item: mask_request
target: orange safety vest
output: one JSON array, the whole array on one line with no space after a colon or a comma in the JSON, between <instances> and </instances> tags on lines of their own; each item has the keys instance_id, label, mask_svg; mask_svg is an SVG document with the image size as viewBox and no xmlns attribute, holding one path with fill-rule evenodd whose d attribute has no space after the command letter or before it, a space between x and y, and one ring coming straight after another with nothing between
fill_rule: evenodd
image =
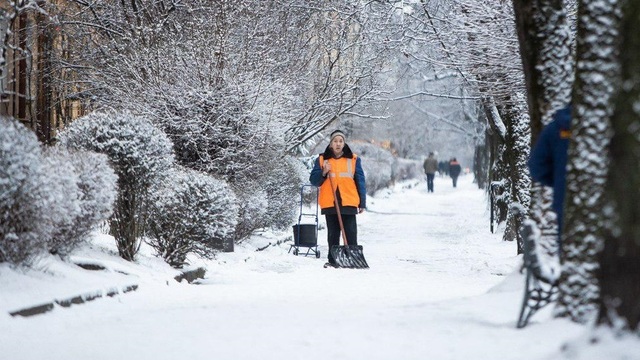
<instances>
[{"instance_id":1,"label":"orange safety vest","mask_svg":"<svg viewBox=\"0 0 640 360\"><path fill-rule=\"evenodd\" d=\"M333 158L327 159L331 167L331 171L327 175L327 177L331 176L335 190L339 189L342 202L341 206L349 206L358 207L360 203L360 199L354 178L357 157L354 153L353 158L342 158L337 159ZM318 201L321 208L327 208L334 207L334 199L333 192L331 188L331 181L327 178L320 187ZM323 155L319 155L319 159L321 170L324 165Z\"/></svg>"}]
</instances>

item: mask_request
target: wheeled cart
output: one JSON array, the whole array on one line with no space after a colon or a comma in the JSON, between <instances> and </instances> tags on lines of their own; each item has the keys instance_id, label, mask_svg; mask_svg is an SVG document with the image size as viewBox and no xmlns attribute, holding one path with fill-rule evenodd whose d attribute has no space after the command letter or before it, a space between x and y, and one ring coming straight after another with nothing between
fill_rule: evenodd
<instances>
[{"instance_id":1,"label":"wheeled cart","mask_svg":"<svg viewBox=\"0 0 640 360\"><path fill-rule=\"evenodd\" d=\"M318 189L316 186L309 184L301 185L300 194L300 207L298 221L296 225L293 225L293 238L294 242L289 249L289 254L293 249L293 254L298 255L305 251L299 248L307 248L306 252L304 256L314 255L318 258L320 258L320 252L318 249L317 241L318 233ZM313 188L315 192L315 212L304 212L303 208L305 188ZM314 223L301 223L303 218L314 218Z\"/></svg>"}]
</instances>

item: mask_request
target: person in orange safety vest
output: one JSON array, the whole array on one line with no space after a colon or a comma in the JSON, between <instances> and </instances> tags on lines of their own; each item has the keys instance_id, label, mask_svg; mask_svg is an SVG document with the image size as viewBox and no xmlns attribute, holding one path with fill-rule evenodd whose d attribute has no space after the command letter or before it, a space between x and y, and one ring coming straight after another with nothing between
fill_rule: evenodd
<instances>
[{"instance_id":1,"label":"person in orange safety vest","mask_svg":"<svg viewBox=\"0 0 640 360\"><path fill-rule=\"evenodd\" d=\"M330 180L326 178L330 176L334 185L346 236L349 245L358 245L356 214L362 213L366 207L366 192L365 177L360 158L352 152L346 142L346 136L341 130L331 132L330 143L325 150L315 161L309 180L311 184L319 187L318 202L322 212L325 216L327 227L327 238L329 249L333 246L340 245L340 229L338 217L334 204L334 197ZM336 264L329 250L328 253L328 263L332 265Z\"/></svg>"}]
</instances>

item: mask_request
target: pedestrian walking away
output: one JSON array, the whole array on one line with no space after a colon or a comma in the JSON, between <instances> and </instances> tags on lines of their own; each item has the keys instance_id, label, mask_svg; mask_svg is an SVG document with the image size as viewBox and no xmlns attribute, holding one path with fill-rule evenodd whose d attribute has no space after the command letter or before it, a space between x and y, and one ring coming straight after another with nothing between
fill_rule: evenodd
<instances>
[{"instance_id":1,"label":"pedestrian walking away","mask_svg":"<svg viewBox=\"0 0 640 360\"><path fill-rule=\"evenodd\" d=\"M452 158L449 164L449 174L452 179L454 188L457 187L457 180L461 172L461 166L455 157L453 158Z\"/></svg>"},{"instance_id":2,"label":"pedestrian walking away","mask_svg":"<svg viewBox=\"0 0 640 360\"><path fill-rule=\"evenodd\" d=\"M354 154L346 142L346 136L341 130L331 132L329 144L323 153L319 155L315 162L309 178L311 184L319 187L318 202L327 224L327 240L329 248L327 266L339 266L331 249L340 245L341 224L344 229L343 238L348 239L348 247L358 246L356 215L362 213L366 207L366 192L365 177L360 158Z\"/></svg>"},{"instance_id":3,"label":"pedestrian walking away","mask_svg":"<svg viewBox=\"0 0 640 360\"><path fill-rule=\"evenodd\" d=\"M434 182L435 174L438 170L438 163L433 152L430 152L428 156L425 160L423 164L424 171L427 177L427 182L428 192L434 192Z\"/></svg>"},{"instance_id":4,"label":"pedestrian walking away","mask_svg":"<svg viewBox=\"0 0 640 360\"><path fill-rule=\"evenodd\" d=\"M438 171L441 177L450 175L449 174L449 162L443 160L438 163Z\"/></svg>"}]
</instances>

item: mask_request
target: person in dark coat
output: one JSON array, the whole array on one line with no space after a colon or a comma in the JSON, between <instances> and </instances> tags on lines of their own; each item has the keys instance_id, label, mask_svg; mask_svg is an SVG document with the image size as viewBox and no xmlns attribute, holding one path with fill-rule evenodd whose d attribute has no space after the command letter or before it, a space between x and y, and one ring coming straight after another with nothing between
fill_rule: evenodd
<instances>
[{"instance_id":1,"label":"person in dark coat","mask_svg":"<svg viewBox=\"0 0 640 360\"><path fill-rule=\"evenodd\" d=\"M455 157L453 158L452 158L449 164L449 174L452 179L454 188L457 187L457 180L460 174L462 169L461 166Z\"/></svg>"},{"instance_id":2,"label":"person in dark coat","mask_svg":"<svg viewBox=\"0 0 640 360\"><path fill-rule=\"evenodd\" d=\"M449 174L449 163L446 161L440 161L438 164L438 169L440 176L448 176Z\"/></svg>"},{"instance_id":3,"label":"person in dark coat","mask_svg":"<svg viewBox=\"0 0 640 360\"><path fill-rule=\"evenodd\" d=\"M536 143L532 149L528 163L530 174L533 180L539 182L543 185L553 187L553 200L552 207L557 216L558 230L559 228L558 241L561 250L561 234L563 215L563 206L566 182L566 168L567 164L569 140L571 136L571 131L570 127L571 119L571 104L555 112L552 121L544 127Z\"/></svg>"},{"instance_id":4,"label":"person in dark coat","mask_svg":"<svg viewBox=\"0 0 640 360\"><path fill-rule=\"evenodd\" d=\"M427 159L424 161L423 166L424 171L427 177L428 192L434 192L434 182L435 174L438 170L438 162L435 158L435 154L432 152L430 152Z\"/></svg>"},{"instance_id":5,"label":"person in dark coat","mask_svg":"<svg viewBox=\"0 0 640 360\"><path fill-rule=\"evenodd\" d=\"M337 200L346 237L349 245L358 245L356 215L364 212L366 205L366 179L361 163L361 158L354 154L346 142L346 136L342 131L336 130L330 134L330 143L325 150L314 162L314 166L311 172L309 180L312 185L319 187L319 193L318 202L322 212L325 216L327 227L327 240L329 248L340 245L340 235L341 231L338 216L333 202ZM328 250L328 262L325 266L335 266L336 262L331 252Z\"/></svg>"}]
</instances>

